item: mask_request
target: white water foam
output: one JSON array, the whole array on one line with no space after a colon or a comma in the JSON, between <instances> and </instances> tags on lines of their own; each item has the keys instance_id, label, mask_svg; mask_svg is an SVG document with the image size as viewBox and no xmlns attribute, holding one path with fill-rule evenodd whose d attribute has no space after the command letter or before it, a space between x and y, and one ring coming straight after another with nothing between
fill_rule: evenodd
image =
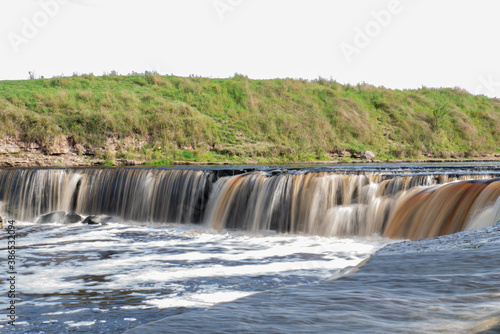
<instances>
[{"instance_id":1,"label":"white water foam","mask_svg":"<svg viewBox=\"0 0 500 334\"><path fill-rule=\"evenodd\" d=\"M188 294L176 297L177 296L147 300L147 303L161 309L168 308L178 308L182 307L187 308L192 308L207 307L219 303L231 301L253 294L249 292L233 291L219 291L215 292L199 292L195 294ZM214 289L219 289L216 285Z\"/></svg>"},{"instance_id":2,"label":"white water foam","mask_svg":"<svg viewBox=\"0 0 500 334\"><path fill-rule=\"evenodd\" d=\"M114 223L102 226L49 224L18 223L19 286L22 294L31 296L22 300L19 306L45 318L45 325L58 324L67 328L82 327L90 330L119 310L131 314L122 318L126 323L138 318L134 312L151 309L205 308L218 303L230 301L264 290L292 284L309 284L332 277L338 271L357 265L389 241L378 237L350 239L296 235L264 234L252 234L237 232L218 232L191 225L169 225ZM112 306L105 303L110 297L124 302ZM88 318L88 314L94 314L96 318Z\"/></svg>"},{"instance_id":3,"label":"white water foam","mask_svg":"<svg viewBox=\"0 0 500 334\"><path fill-rule=\"evenodd\" d=\"M87 321L77 322L69 321L64 323L71 327L80 327L91 326L95 324L97 322L95 321Z\"/></svg>"},{"instance_id":4,"label":"white water foam","mask_svg":"<svg viewBox=\"0 0 500 334\"><path fill-rule=\"evenodd\" d=\"M197 227L183 227L167 228L155 226L116 225L95 228L86 226L45 226L37 230L40 226L31 226L29 235L19 241L23 248L21 252L25 267L29 268L22 276L23 293L59 293L75 291L83 288L89 290L100 289L109 290L129 288L140 290L143 283L158 283L173 282L202 277L274 275L285 275L299 272L303 275L319 275L323 278L328 278L336 270L356 265L385 243L381 240L324 238L312 236L275 235L271 236L248 235L235 233L215 233L201 230ZM85 281L84 275L101 276L107 277L104 281ZM128 238L121 238L122 234L137 235L141 240L132 241ZM145 235L154 235L157 239L163 236L165 240L143 240ZM112 252L109 256L102 256L107 252Z\"/></svg>"}]
</instances>

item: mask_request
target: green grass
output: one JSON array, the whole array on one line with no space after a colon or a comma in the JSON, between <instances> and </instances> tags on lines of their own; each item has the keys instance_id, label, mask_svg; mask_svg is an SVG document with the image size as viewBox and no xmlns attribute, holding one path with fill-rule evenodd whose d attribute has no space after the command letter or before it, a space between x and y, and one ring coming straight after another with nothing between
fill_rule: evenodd
<instances>
[{"instance_id":1,"label":"green grass","mask_svg":"<svg viewBox=\"0 0 500 334\"><path fill-rule=\"evenodd\" d=\"M470 94L460 89L444 89L392 90L366 85L344 85L322 79L311 81L286 79L252 80L240 75L228 79L186 78L149 73L145 75L120 76L116 75L95 76L89 75L20 81L0 81L0 137L12 137L48 148L63 135L72 143L81 145L111 165L113 158L142 159L154 165L170 164L177 160L216 162L288 162L326 160L330 154L346 149L353 151L371 150L384 159L420 158L424 154L440 157L451 155L457 157L470 157L480 153L499 152L500 126L500 100ZM106 142L111 137L120 143L118 153L106 153ZM142 143L139 147L125 144L132 140Z\"/></svg>"}]
</instances>

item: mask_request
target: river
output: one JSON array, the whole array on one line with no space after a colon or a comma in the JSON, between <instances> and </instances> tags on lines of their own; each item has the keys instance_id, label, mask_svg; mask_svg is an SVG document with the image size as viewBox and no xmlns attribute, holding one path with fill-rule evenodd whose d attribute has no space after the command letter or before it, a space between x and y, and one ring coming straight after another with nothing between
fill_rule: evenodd
<instances>
[{"instance_id":1,"label":"river","mask_svg":"<svg viewBox=\"0 0 500 334\"><path fill-rule=\"evenodd\" d=\"M500 269L492 254L499 250L496 223L500 218L500 165L492 163L430 164L318 166L243 166L223 168L120 168L0 169L0 214L6 222L14 219L16 238L16 326L8 325L6 311L0 329L7 332L32 333L74 332L113 333L129 330L185 332L314 332L354 330L358 332L402 332L406 323L409 332L465 332L487 330L499 322L496 301L500 295L494 279L499 279ZM3 264L7 267L7 232L1 236ZM397 295L404 279L412 293ZM438 249L443 237L447 245L457 244L466 246ZM375 321L384 307L388 311L385 321ZM0 298L6 306L11 301L5 293ZM8 291L8 279L0 279L4 290ZM415 271L412 277L400 276L404 271ZM449 325L455 315L460 326ZM463 290L471 286L469 295L463 296ZM464 265L456 267L457 259L463 259ZM449 267L444 280L442 271Z\"/></svg>"}]
</instances>

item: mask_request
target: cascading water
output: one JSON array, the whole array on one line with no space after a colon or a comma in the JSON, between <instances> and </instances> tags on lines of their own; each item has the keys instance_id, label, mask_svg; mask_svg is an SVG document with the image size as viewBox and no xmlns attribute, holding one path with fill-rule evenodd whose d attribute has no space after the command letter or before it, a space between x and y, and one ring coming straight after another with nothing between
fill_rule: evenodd
<instances>
[{"instance_id":1,"label":"cascading water","mask_svg":"<svg viewBox=\"0 0 500 334\"><path fill-rule=\"evenodd\" d=\"M217 229L239 229L253 231L268 230L326 236L379 234L394 238L426 238L464 230L486 210L490 210L500 194L500 183L495 174L481 173L408 173L380 171L338 170L323 171L297 170L288 171L282 170L232 171L234 175L220 177L217 170L149 169L118 168L114 169L18 169L0 171L0 197L2 214L25 221L53 211L75 212L86 215L103 214L117 216L122 219L142 222L203 223Z\"/></svg>"},{"instance_id":2,"label":"cascading water","mask_svg":"<svg viewBox=\"0 0 500 334\"><path fill-rule=\"evenodd\" d=\"M424 189L415 189L402 196L394 213L389 220L388 227L384 232L386 236L395 238L402 237L414 239L426 238L449 234L466 229L471 221L485 210L493 205L500 195L500 179L492 179L488 180L480 180L453 182L444 185L431 187Z\"/></svg>"},{"instance_id":3,"label":"cascading water","mask_svg":"<svg viewBox=\"0 0 500 334\"><path fill-rule=\"evenodd\" d=\"M0 201L4 201L3 214L19 220L26 221L46 213L54 211L76 212L87 215L105 214L118 216L126 220L183 223L200 221L201 214L210 184L209 179L210 174L202 171L147 169L67 169L63 170L51 169L21 169L17 170L0 170Z\"/></svg>"},{"instance_id":4,"label":"cascading water","mask_svg":"<svg viewBox=\"0 0 500 334\"><path fill-rule=\"evenodd\" d=\"M238 228L255 231L269 229L273 230L329 236L382 234L389 237L406 238L426 238L460 231L467 227L466 223L484 209L491 206L500 195L500 182L489 175L464 175L459 177L419 175L413 176L396 176L375 174L351 175L328 173L283 174L271 175L261 172L256 172L224 179L219 181L209 202L206 223L215 228ZM455 182L459 179L467 179L468 181ZM437 186L442 181L449 183Z\"/></svg>"},{"instance_id":5,"label":"cascading water","mask_svg":"<svg viewBox=\"0 0 500 334\"><path fill-rule=\"evenodd\" d=\"M272 330L306 332L301 325L338 320L345 324L343 332L358 331L358 327L348 327L356 319L372 333L385 333L406 328L413 318L418 329L426 321L426 333L470 333L478 321L489 321L498 315L498 262L494 256L498 251L498 226L455 234L440 238L398 243L399 238L421 239L495 224L500 218L500 166L479 164L468 166L396 166L392 165L309 168L262 168L240 167L187 169L177 168L0 169L0 214L6 222L13 218L16 231L16 271L20 282L16 296L19 317L13 332L86 332L99 333L120 332L167 316L162 331L216 332L222 327L237 323L259 325L258 318L247 315L266 303L271 307L257 316L265 318L268 313L285 311L272 317ZM203 308L241 297L236 308L244 317L234 319L234 312L221 312L231 318L221 321ZM418 254L402 254L385 259L372 254L387 244L401 245L394 248L415 247ZM347 282L343 303L337 292L342 290L328 283L332 275ZM117 218L96 217L95 224L69 223L84 218L78 215L103 215ZM299 321L278 330L274 323L277 319ZM430 251L437 245L445 250L422 259L420 252ZM413 304L429 311L423 317L415 316ZM276 291L278 297L259 296L258 291ZM0 277L0 284L6 292L12 283ZM190 320L189 313L198 311L199 322ZM268 332L264 327L253 327L247 332ZM6 246L8 234L4 232L0 240ZM279 295L287 286L291 289L289 295ZM457 287L453 293L442 294L451 286ZM0 300L3 305L9 302L6 293ZM456 247L457 254L447 251L447 247ZM414 263L426 264L415 271ZM196 322L201 330L191 330ZM373 330L374 324L384 330ZM463 318L457 323L456 313ZM136 332L149 332L139 327ZM360 272L351 274L360 265ZM61 219L70 216L77 220Z\"/></svg>"}]
</instances>

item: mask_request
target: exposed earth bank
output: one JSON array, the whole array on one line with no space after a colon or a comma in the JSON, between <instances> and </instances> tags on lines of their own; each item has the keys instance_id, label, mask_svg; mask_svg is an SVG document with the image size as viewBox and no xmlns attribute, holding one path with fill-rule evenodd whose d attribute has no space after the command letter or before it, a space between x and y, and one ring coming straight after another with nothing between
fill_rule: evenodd
<instances>
[{"instance_id":1,"label":"exposed earth bank","mask_svg":"<svg viewBox=\"0 0 500 334\"><path fill-rule=\"evenodd\" d=\"M49 148L42 147L35 143L28 143L10 138L0 139L0 168L19 167L80 167L103 166L130 166L149 165L146 161L138 159L124 159L114 158L110 160L104 159L94 152L101 150L116 154L119 144L116 139L108 139L104 145L98 149L85 147L77 144L73 144L68 138L62 138ZM377 158L376 154L370 151L357 152L357 151L343 150L337 154L327 154L328 160L308 161L304 163L332 164L343 163L357 163L406 162L450 162L483 161L499 161L500 153L480 153L466 159L456 157L452 151L447 157L439 156L428 156L418 159L383 159ZM211 161L175 160L172 165L226 165L233 163L230 161L215 162ZM127 140L126 148L136 148L143 143L132 140ZM255 164L256 161L248 160L247 164Z\"/></svg>"}]
</instances>

